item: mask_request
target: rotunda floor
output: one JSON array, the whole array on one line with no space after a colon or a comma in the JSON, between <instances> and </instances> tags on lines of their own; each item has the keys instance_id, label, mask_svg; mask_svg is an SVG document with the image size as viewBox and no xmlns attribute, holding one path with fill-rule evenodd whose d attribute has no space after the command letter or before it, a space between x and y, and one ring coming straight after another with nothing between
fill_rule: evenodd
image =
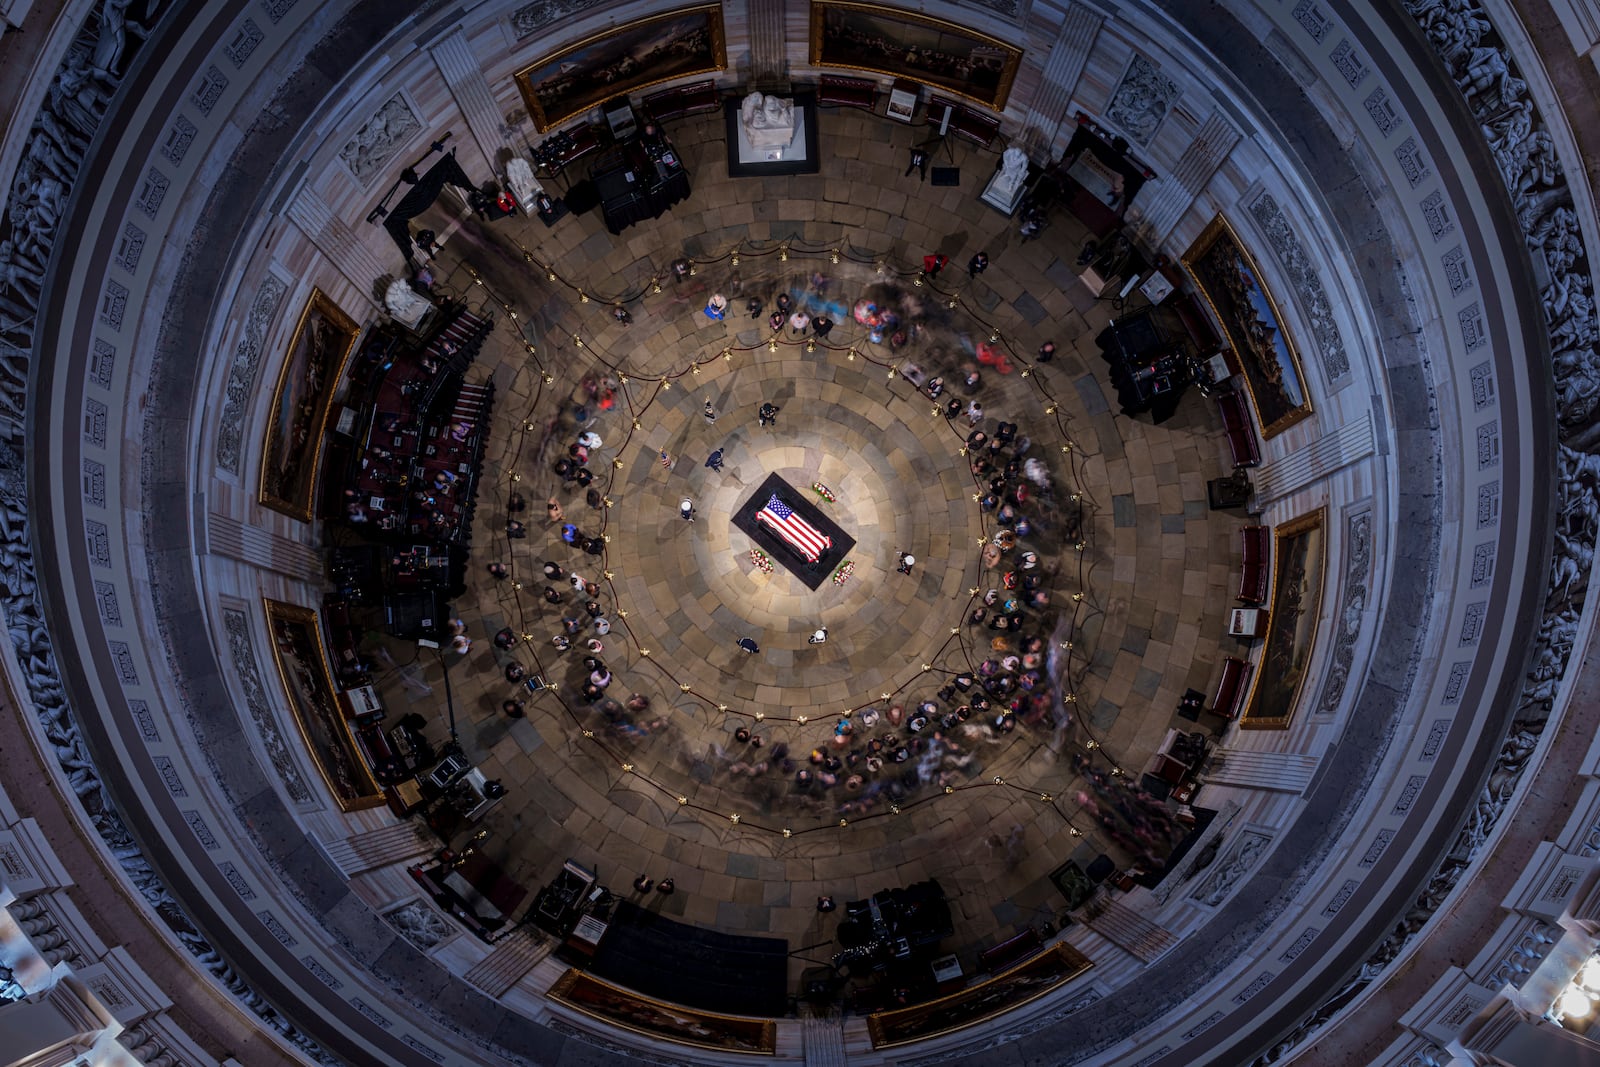
<instances>
[{"instance_id":1,"label":"rotunda floor","mask_svg":"<svg viewBox=\"0 0 1600 1067\"><path fill-rule=\"evenodd\" d=\"M1222 656L1242 650L1225 632L1242 515L1207 510L1205 480L1227 473L1227 449L1211 404L1193 391L1163 426L1115 414L1093 338L1115 312L1079 282L1073 264L1087 233L1060 208L1039 240L1020 244L1015 224L976 198L997 157L957 143L963 186L937 188L901 174L910 145L924 132L851 110L820 113L821 175L727 178L721 115L680 121L669 128L695 191L662 218L610 236L595 210L546 228L535 218L454 227L439 213L441 288L495 314L498 326L472 374L494 377L500 394L478 503L468 595L453 606L476 644L449 672L458 723L469 757L510 792L487 818L481 847L534 889L573 856L622 897L637 874L674 879L677 892L642 902L685 921L817 947L793 972L826 958L834 919L814 910L821 893L842 901L936 877L949 895L957 929L951 948L980 947L1057 916L1065 902L1047 876L1067 858L1129 857L1082 807L1075 754L1137 776L1170 725L1185 689L1209 690ZM899 372L907 359L948 383L939 401L981 402L984 431L1014 421L1050 474L1051 489L1021 509L1035 528L993 569L979 548L1003 527L979 502L989 478L972 474L965 413L951 420ZM848 579L810 589L779 564L763 572L731 516L775 473L855 539ZM546 559L595 583L610 629L598 654L614 679L599 702L584 699L586 628L564 654L550 643L568 615L588 623L580 601L544 602ZM1003 649L971 616L1029 551L1037 552L1049 601ZM1040 682L1007 695L1035 696L1007 730L973 704L986 660L1000 661L1027 635L1041 638ZM390 706L444 722L439 665L419 660L379 683ZM817 348L765 321L779 290L837 323ZM551 463L585 430L602 439L589 460L602 506L563 486ZM901 350L876 342L850 312L865 298L920 328ZM607 540L602 558L570 548L542 512L553 495L570 522ZM969 396L957 378L993 334L1013 372L981 365L982 385ZM526 539L505 538L506 503L513 490L528 498ZM502 675L512 658L559 688L531 695ZM943 274L917 286L915 267L933 250L951 256ZM530 639L504 653L489 640L505 626ZM975 250L990 254L990 270L972 279L962 267ZM702 313L712 292L729 296L724 322ZM484 570L495 559L513 567L513 579L497 583ZM830 787L812 750L841 762ZM527 717L507 719L502 701L522 697ZM615 402L605 411L588 394L611 385ZM935 705L923 730L910 729L923 700ZM695 273L674 282L670 262L692 260ZM966 671L978 687L938 694ZM1060 348L1048 365L1033 356L1046 339ZM757 422L764 401L780 407L773 426ZM760 749L735 739L740 726L763 737ZM910 575L896 572L899 551L917 557ZM391 643L395 662L411 663L414 650ZM633 321L618 323L611 308L624 299ZM695 522L679 518L680 500L694 502ZM743 308L752 295L766 306L754 319ZM724 470L704 465L721 448Z\"/></svg>"}]
</instances>

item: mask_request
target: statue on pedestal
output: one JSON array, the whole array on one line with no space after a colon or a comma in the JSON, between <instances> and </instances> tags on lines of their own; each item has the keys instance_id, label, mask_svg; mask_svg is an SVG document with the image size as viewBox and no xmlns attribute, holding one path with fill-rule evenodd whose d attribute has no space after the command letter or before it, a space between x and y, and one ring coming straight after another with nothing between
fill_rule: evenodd
<instances>
[{"instance_id":1,"label":"statue on pedestal","mask_svg":"<svg viewBox=\"0 0 1600 1067\"><path fill-rule=\"evenodd\" d=\"M793 101L765 95L755 91L744 98L740 107L740 125L751 147L756 148L787 147L793 139L795 128Z\"/></svg>"},{"instance_id":2,"label":"statue on pedestal","mask_svg":"<svg viewBox=\"0 0 1600 1067\"><path fill-rule=\"evenodd\" d=\"M526 210L535 205L537 196L543 192L542 186L535 177L533 169L527 160L520 157L512 157L507 163L506 174L507 182L518 204Z\"/></svg>"},{"instance_id":3,"label":"statue on pedestal","mask_svg":"<svg viewBox=\"0 0 1600 1067\"><path fill-rule=\"evenodd\" d=\"M1028 174L1029 162L1026 152L1012 145L1002 153L1002 165L991 178L980 198L1009 216L1015 211L1023 196L1023 188Z\"/></svg>"},{"instance_id":4,"label":"statue on pedestal","mask_svg":"<svg viewBox=\"0 0 1600 1067\"><path fill-rule=\"evenodd\" d=\"M394 319L410 329L415 329L424 317L433 307L432 303L414 290L410 284L403 279L394 279L388 286L385 292L385 306Z\"/></svg>"},{"instance_id":5,"label":"statue on pedestal","mask_svg":"<svg viewBox=\"0 0 1600 1067\"><path fill-rule=\"evenodd\" d=\"M1000 196L1008 196L1021 186L1027 175L1029 162L1027 155L1022 149L1013 146L1007 148L1002 155L1002 165L993 185L994 191Z\"/></svg>"}]
</instances>

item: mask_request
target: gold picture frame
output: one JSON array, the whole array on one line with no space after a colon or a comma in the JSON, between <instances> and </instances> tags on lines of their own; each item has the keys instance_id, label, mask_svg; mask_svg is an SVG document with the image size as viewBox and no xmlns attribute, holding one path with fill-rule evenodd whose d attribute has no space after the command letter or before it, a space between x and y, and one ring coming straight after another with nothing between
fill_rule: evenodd
<instances>
[{"instance_id":1,"label":"gold picture frame","mask_svg":"<svg viewBox=\"0 0 1600 1067\"><path fill-rule=\"evenodd\" d=\"M658 1001L604 981L580 970L569 969L546 992L549 998L585 1014L648 1038L719 1051L755 1055L776 1055L776 1025L772 1020L720 1015Z\"/></svg>"},{"instance_id":2,"label":"gold picture frame","mask_svg":"<svg viewBox=\"0 0 1600 1067\"><path fill-rule=\"evenodd\" d=\"M606 102L670 80L721 71L727 67L722 14L720 3L681 8L604 30L546 56L516 72L515 80L537 129L542 133Z\"/></svg>"},{"instance_id":3,"label":"gold picture frame","mask_svg":"<svg viewBox=\"0 0 1600 1067\"><path fill-rule=\"evenodd\" d=\"M328 413L360 332L359 325L320 289L314 287L298 320L276 382L262 447L258 493L259 504L304 522L310 522Z\"/></svg>"},{"instance_id":4,"label":"gold picture frame","mask_svg":"<svg viewBox=\"0 0 1600 1067\"><path fill-rule=\"evenodd\" d=\"M378 806L386 800L339 705L327 659L319 612L312 609L263 597L274 661L301 739L340 810L346 812Z\"/></svg>"},{"instance_id":5,"label":"gold picture frame","mask_svg":"<svg viewBox=\"0 0 1600 1067\"><path fill-rule=\"evenodd\" d=\"M904 9L840 0L812 0L810 26L810 64L866 71L886 77L908 79L969 100L996 111L1004 110L1024 51L994 37L960 25Z\"/></svg>"},{"instance_id":6,"label":"gold picture frame","mask_svg":"<svg viewBox=\"0 0 1600 1067\"><path fill-rule=\"evenodd\" d=\"M1283 325L1284 319L1257 265L1225 217L1218 214L1180 259L1206 300L1238 358L1264 438L1271 438L1314 414L1296 346Z\"/></svg>"},{"instance_id":7,"label":"gold picture frame","mask_svg":"<svg viewBox=\"0 0 1600 1067\"><path fill-rule=\"evenodd\" d=\"M1327 571L1326 507L1273 528L1273 576L1267 629L1252 688L1238 722L1242 729L1288 729L1307 676L1315 647Z\"/></svg>"},{"instance_id":8,"label":"gold picture frame","mask_svg":"<svg viewBox=\"0 0 1600 1067\"><path fill-rule=\"evenodd\" d=\"M932 1038L972 1026L1027 1003L1056 989L1085 972L1092 966L1092 961L1070 945L1059 941L1055 946L983 982L925 1003L890 1011L873 1013L867 1017L868 1030L875 1050Z\"/></svg>"}]
</instances>

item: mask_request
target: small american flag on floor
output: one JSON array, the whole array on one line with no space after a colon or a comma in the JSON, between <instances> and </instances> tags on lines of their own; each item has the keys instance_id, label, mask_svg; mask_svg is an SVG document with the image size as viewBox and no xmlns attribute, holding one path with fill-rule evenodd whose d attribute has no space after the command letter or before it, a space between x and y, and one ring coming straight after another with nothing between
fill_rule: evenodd
<instances>
[{"instance_id":1,"label":"small american flag on floor","mask_svg":"<svg viewBox=\"0 0 1600 1067\"><path fill-rule=\"evenodd\" d=\"M831 539L814 528L777 497L773 495L755 517L756 522L770 527L799 552L808 562L818 562L823 551L832 547Z\"/></svg>"}]
</instances>

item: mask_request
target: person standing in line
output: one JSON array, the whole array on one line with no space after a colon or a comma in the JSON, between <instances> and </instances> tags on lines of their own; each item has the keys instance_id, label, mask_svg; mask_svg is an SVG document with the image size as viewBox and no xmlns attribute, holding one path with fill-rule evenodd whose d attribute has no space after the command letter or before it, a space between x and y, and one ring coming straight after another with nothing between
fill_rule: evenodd
<instances>
[{"instance_id":1,"label":"person standing in line","mask_svg":"<svg viewBox=\"0 0 1600 1067\"><path fill-rule=\"evenodd\" d=\"M981 251L974 254L970 260L968 265L969 277L973 278L982 273L987 269L989 262L989 258L986 253Z\"/></svg>"},{"instance_id":2,"label":"person standing in line","mask_svg":"<svg viewBox=\"0 0 1600 1067\"><path fill-rule=\"evenodd\" d=\"M705 402L703 410L703 416L708 424L714 424L717 418L717 416L711 400L708 398Z\"/></svg>"}]
</instances>

